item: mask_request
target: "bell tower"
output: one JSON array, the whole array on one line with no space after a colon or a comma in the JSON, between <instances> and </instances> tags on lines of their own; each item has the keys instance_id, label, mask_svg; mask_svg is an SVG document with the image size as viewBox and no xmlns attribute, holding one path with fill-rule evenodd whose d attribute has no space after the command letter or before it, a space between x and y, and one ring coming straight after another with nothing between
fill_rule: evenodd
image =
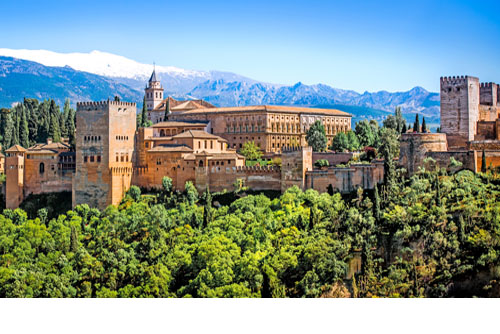
<instances>
[{"instance_id":1,"label":"bell tower","mask_svg":"<svg viewBox=\"0 0 500 334\"><path fill-rule=\"evenodd\" d=\"M156 77L155 68L154 69L151 76L145 89L145 95L147 111L149 112L156 108L163 100L163 94L164 90L161 86L160 80L159 82Z\"/></svg>"}]
</instances>

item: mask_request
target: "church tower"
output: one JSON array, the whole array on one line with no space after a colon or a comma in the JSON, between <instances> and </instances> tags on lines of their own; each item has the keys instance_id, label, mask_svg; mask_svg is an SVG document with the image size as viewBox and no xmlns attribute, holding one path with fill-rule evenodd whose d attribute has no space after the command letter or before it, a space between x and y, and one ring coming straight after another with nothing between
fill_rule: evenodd
<instances>
[{"instance_id":1,"label":"church tower","mask_svg":"<svg viewBox=\"0 0 500 334\"><path fill-rule=\"evenodd\" d=\"M156 77L155 69L154 69L151 76L145 89L145 93L146 105L148 113L154 109L162 102L163 98L163 94L164 90L161 86L160 80L159 82Z\"/></svg>"}]
</instances>

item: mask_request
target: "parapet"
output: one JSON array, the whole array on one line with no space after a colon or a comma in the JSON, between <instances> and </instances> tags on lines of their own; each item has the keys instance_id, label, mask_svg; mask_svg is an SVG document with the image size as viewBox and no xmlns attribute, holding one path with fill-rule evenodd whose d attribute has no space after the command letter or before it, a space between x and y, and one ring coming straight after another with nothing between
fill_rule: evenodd
<instances>
[{"instance_id":1,"label":"parapet","mask_svg":"<svg viewBox=\"0 0 500 334\"><path fill-rule=\"evenodd\" d=\"M489 83L480 83L480 88L482 88L487 89L492 88L497 86L497 84L492 82L487 82Z\"/></svg>"},{"instance_id":2,"label":"parapet","mask_svg":"<svg viewBox=\"0 0 500 334\"><path fill-rule=\"evenodd\" d=\"M137 103L133 102L127 102L107 100L105 101L95 101L81 102L77 102L76 107L77 105L77 109L82 109L91 107L96 108L100 108L111 105L117 106L130 107L135 107Z\"/></svg>"},{"instance_id":3,"label":"parapet","mask_svg":"<svg viewBox=\"0 0 500 334\"><path fill-rule=\"evenodd\" d=\"M289 153L302 151L307 152L312 152L312 147L308 146L306 147L285 147L282 149L282 153L284 154Z\"/></svg>"},{"instance_id":4,"label":"parapet","mask_svg":"<svg viewBox=\"0 0 500 334\"><path fill-rule=\"evenodd\" d=\"M471 79L475 81L479 81L479 78L467 75L465 76L461 75L463 76L449 76L441 77L440 80L441 84L459 84L464 83L469 79Z\"/></svg>"}]
</instances>

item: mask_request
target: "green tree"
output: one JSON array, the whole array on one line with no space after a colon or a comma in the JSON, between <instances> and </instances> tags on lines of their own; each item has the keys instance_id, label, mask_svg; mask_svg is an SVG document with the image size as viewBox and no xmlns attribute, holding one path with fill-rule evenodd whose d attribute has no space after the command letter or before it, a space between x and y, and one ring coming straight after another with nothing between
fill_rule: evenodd
<instances>
[{"instance_id":1,"label":"green tree","mask_svg":"<svg viewBox=\"0 0 500 334\"><path fill-rule=\"evenodd\" d=\"M426 133L428 129L427 128L425 120L425 117L423 117L422 122L421 131L422 133Z\"/></svg>"},{"instance_id":2,"label":"green tree","mask_svg":"<svg viewBox=\"0 0 500 334\"><path fill-rule=\"evenodd\" d=\"M306 134L306 140L308 145L312 147L313 151L318 152L325 151L327 147L327 140L325 128L321 121L317 120L311 126L308 130Z\"/></svg>"},{"instance_id":3,"label":"green tree","mask_svg":"<svg viewBox=\"0 0 500 334\"><path fill-rule=\"evenodd\" d=\"M351 130L347 132L347 134L348 150L352 152L352 151L356 151L359 149L360 145L359 141L354 131Z\"/></svg>"},{"instance_id":4,"label":"green tree","mask_svg":"<svg viewBox=\"0 0 500 334\"><path fill-rule=\"evenodd\" d=\"M191 181L187 181L185 184L185 190L186 198L189 204L191 205L195 204L198 200L198 192L196 188Z\"/></svg>"},{"instance_id":5,"label":"green tree","mask_svg":"<svg viewBox=\"0 0 500 334\"><path fill-rule=\"evenodd\" d=\"M357 123L356 122L355 128L355 132L360 143L361 147L366 147L368 146L373 147L375 143L376 137L375 132L374 134L373 128L368 120L364 120Z\"/></svg>"},{"instance_id":6,"label":"green tree","mask_svg":"<svg viewBox=\"0 0 500 334\"><path fill-rule=\"evenodd\" d=\"M164 121L167 121L170 114L171 114L170 101L170 97L167 97L166 101L166 105L164 117Z\"/></svg>"},{"instance_id":7,"label":"green tree","mask_svg":"<svg viewBox=\"0 0 500 334\"><path fill-rule=\"evenodd\" d=\"M482 173L486 173L487 169L486 164L486 158L485 151L483 148L482 152L481 167L481 171Z\"/></svg>"},{"instance_id":8,"label":"green tree","mask_svg":"<svg viewBox=\"0 0 500 334\"><path fill-rule=\"evenodd\" d=\"M416 133L420 132L420 125L418 112L415 117L415 121L413 125L413 132L417 132Z\"/></svg>"},{"instance_id":9,"label":"green tree","mask_svg":"<svg viewBox=\"0 0 500 334\"><path fill-rule=\"evenodd\" d=\"M349 149L349 141L346 134L343 132L339 132L334 138L332 142L331 149L337 152L342 152Z\"/></svg>"},{"instance_id":10,"label":"green tree","mask_svg":"<svg viewBox=\"0 0 500 334\"><path fill-rule=\"evenodd\" d=\"M243 144L242 150L241 148L240 152L246 159L251 160L257 160L261 158L262 157L262 153L260 149L255 143L254 141L248 141Z\"/></svg>"},{"instance_id":11,"label":"green tree","mask_svg":"<svg viewBox=\"0 0 500 334\"><path fill-rule=\"evenodd\" d=\"M50 121L49 136L53 141L54 142L60 142L61 138L61 132L59 126L60 122L59 121L60 115L59 108L56 104L54 100L50 100L50 112L49 110L50 117Z\"/></svg>"},{"instance_id":12,"label":"green tree","mask_svg":"<svg viewBox=\"0 0 500 334\"><path fill-rule=\"evenodd\" d=\"M20 145L24 147L25 148L29 148L30 146L29 134L28 123L26 113L27 112L25 107L23 106L25 105L21 105L20 112L21 113L20 124L19 134L20 140Z\"/></svg>"},{"instance_id":13,"label":"green tree","mask_svg":"<svg viewBox=\"0 0 500 334\"><path fill-rule=\"evenodd\" d=\"M146 127L148 122L147 113L146 97L144 95L143 101L143 105L139 122L138 127Z\"/></svg>"},{"instance_id":14,"label":"green tree","mask_svg":"<svg viewBox=\"0 0 500 334\"><path fill-rule=\"evenodd\" d=\"M128 195L136 202L140 200L141 196L141 192L140 188L134 185L132 185L128 191Z\"/></svg>"},{"instance_id":15,"label":"green tree","mask_svg":"<svg viewBox=\"0 0 500 334\"><path fill-rule=\"evenodd\" d=\"M65 138L68 138L69 134L67 126L68 122L68 118L70 117L70 101L69 99L65 99L65 103L64 104L62 117L60 117L60 124L61 136Z\"/></svg>"}]
</instances>

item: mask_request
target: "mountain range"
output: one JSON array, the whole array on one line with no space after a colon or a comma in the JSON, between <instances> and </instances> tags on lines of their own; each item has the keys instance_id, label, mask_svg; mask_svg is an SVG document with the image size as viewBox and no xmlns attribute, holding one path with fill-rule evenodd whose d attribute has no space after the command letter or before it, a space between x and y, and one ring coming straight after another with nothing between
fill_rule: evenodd
<instances>
[{"instance_id":1,"label":"mountain range","mask_svg":"<svg viewBox=\"0 0 500 334\"><path fill-rule=\"evenodd\" d=\"M167 94L176 98L199 98L221 107L266 104L337 108L352 113L355 121L364 118L381 120L394 110L396 106L401 106L403 113L408 120L412 122L415 112L425 116L429 125L439 123L439 94L428 91L421 87L417 87L405 92L389 92L385 91L360 93L350 90L335 88L323 84L307 85L300 82L291 86L261 82L231 72L187 70L171 66L157 66L155 71ZM124 100L142 103L143 89L153 69L153 65L143 64L121 56L99 51L93 51L89 53L60 53L44 50L16 50L0 48L0 106L8 107L26 97L34 97L39 99L52 98L62 104L65 98L70 98L71 102L112 98L117 94Z\"/></svg>"}]
</instances>

